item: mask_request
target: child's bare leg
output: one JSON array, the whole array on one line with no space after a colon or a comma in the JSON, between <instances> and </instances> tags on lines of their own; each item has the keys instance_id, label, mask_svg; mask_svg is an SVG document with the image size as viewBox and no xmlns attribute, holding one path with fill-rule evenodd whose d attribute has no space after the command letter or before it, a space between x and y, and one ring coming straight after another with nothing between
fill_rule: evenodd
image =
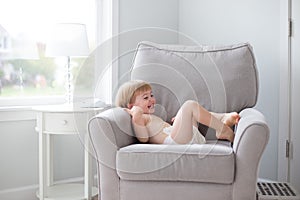
<instances>
[{"instance_id":1,"label":"child's bare leg","mask_svg":"<svg viewBox=\"0 0 300 200\"><path fill-rule=\"evenodd\" d=\"M216 131L216 137L219 139L223 139L227 140L231 142L233 142L234 138L234 134L231 128L227 125L223 119L221 119L221 120L215 117L213 116L215 115L211 115L211 125L208 127L214 128ZM224 117L226 115L225 113ZM219 124L221 123L222 125Z\"/></svg>"},{"instance_id":2,"label":"child's bare leg","mask_svg":"<svg viewBox=\"0 0 300 200\"><path fill-rule=\"evenodd\" d=\"M228 140L232 142L234 138L234 134L232 130L225 124L220 121L222 120L220 120L214 116L195 101L188 101L183 104L183 105L176 116L173 126L174 126L173 131L171 134L173 139L178 143L186 143L191 140L192 136L192 127L193 121L195 121L199 122L216 130L216 135L218 139L224 139Z\"/></svg>"},{"instance_id":3,"label":"child's bare leg","mask_svg":"<svg viewBox=\"0 0 300 200\"><path fill-rule=\"evenodd\" d=\"M212 115L221 121L225 124L230 127L232 127L237 124L240 118L239 114L237 112L223 113L218 113L210 112Z\"/></svg>"},{"instance_id":4,"label":"child's bare leg","mask_svg":"<svg viewBox=\"0 0 300 200\"><path fill-rule=\"evenodd\" d=\"M174 117L173 128L171 134L171 136L176 143L181 144L185 144L190 142L193 137L193 131L192 126L197 123L194 119L192 115L192 111L185 106L182 106L176 115L175 119Z\"/></svg>"}]
</instances>

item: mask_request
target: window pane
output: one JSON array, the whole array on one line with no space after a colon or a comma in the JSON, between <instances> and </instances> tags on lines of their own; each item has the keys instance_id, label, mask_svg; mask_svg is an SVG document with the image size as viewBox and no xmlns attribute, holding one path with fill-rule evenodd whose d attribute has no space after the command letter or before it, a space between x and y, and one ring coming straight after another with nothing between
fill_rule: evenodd
<instances>
[{"instance_id":1,"label":"window pane","mask_svg":"<svg viewBox=\"0 0 300 200\"><path fill-rule=\"evenodd\" d=\"M27 96L32 96L55 95L62 95L65 93L63 79L60 78L58 71L58 67L54 59L41 58L36 60L21 60L19 59L2 61L1 72L1 97Z\"/></svg>"},{"instance_id":2,"label":"window pane","mask_svg":"<svg viewBox=\"0 0 300 200\"><path fill-rule=\"evenodd\" d=\"M70 0L5 0L1 3L0 12L0 99L14 97L18 98L23 97L56 95L63 95L67 92L65 88L67 59L64 57L58 57L52 58L45 56L46 42L51 32L51 28L57 23L81 23L86 25L90 49L95 48L95 0L78 0L74 1ZM81 66L84 62L86 58L77 58L73 57L71 61L73 80L74 82ZM76 85L80 86L84 92L93 81L93 76L89 76L88 80L77 81ZM93 68L91 68L89 73L93 74ZM22 15L22 20L19 19Z\"/></svg>"}]
</instances>

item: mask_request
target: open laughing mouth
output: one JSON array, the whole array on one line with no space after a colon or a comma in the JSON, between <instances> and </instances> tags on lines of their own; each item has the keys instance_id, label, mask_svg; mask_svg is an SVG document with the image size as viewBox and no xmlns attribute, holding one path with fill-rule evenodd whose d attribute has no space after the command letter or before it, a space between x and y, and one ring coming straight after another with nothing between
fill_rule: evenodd
<instances>
[{"instance_id":1,"label":"open laughing mouth","mask_svg":"<svg viewBox=\"0 0 300 200\"><path fill-rule=\"evenodd\" d=\"M154 104L149 106L148 105L148 109L154 109Z\"/></svg>"}]
</instances>

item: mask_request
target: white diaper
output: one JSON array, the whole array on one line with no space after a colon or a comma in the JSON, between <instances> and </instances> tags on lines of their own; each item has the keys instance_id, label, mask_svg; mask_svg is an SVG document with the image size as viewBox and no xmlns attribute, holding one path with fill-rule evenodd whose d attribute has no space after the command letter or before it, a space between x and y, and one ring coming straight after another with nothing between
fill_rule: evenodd
<instances>
[{"instance_id":1,"label":"white diaper","mask_svg":"<svg viewBox=\"0 0 300 200\"><path fill-rule=\"evenodd\" d=\"M206 143L205 137L199 132L198 127L197 129L194 125L193 128L193 136L192 140L187 144L202 144ZM171 134L173 127L174 126L170 126L165 128L164 127L163 132L169 135L165 138L164 143L165 144L177 144L172 138L170 134Z\"/></svg>"}]
</instances>

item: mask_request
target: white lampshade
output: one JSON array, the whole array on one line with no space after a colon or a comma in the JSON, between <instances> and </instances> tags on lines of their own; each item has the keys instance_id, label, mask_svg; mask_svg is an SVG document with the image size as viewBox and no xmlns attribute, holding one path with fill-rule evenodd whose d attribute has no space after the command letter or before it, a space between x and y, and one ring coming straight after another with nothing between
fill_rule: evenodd
<instances>
[{"instance_id":1,"label":"white lampshade","mask_svg":"<svg viewBox=\"0 0 300 200\"><path fill-rule=\"evenodd\" d=\"M58 23L60 24L56 24L51 35L49 40L46 45L46 56L54 57L57 56L74 56L78 57L83 56L87 56L89 53L89 48L86 30L86 26L84 24L74 23Z\"/></svg>"}]
</instances>

